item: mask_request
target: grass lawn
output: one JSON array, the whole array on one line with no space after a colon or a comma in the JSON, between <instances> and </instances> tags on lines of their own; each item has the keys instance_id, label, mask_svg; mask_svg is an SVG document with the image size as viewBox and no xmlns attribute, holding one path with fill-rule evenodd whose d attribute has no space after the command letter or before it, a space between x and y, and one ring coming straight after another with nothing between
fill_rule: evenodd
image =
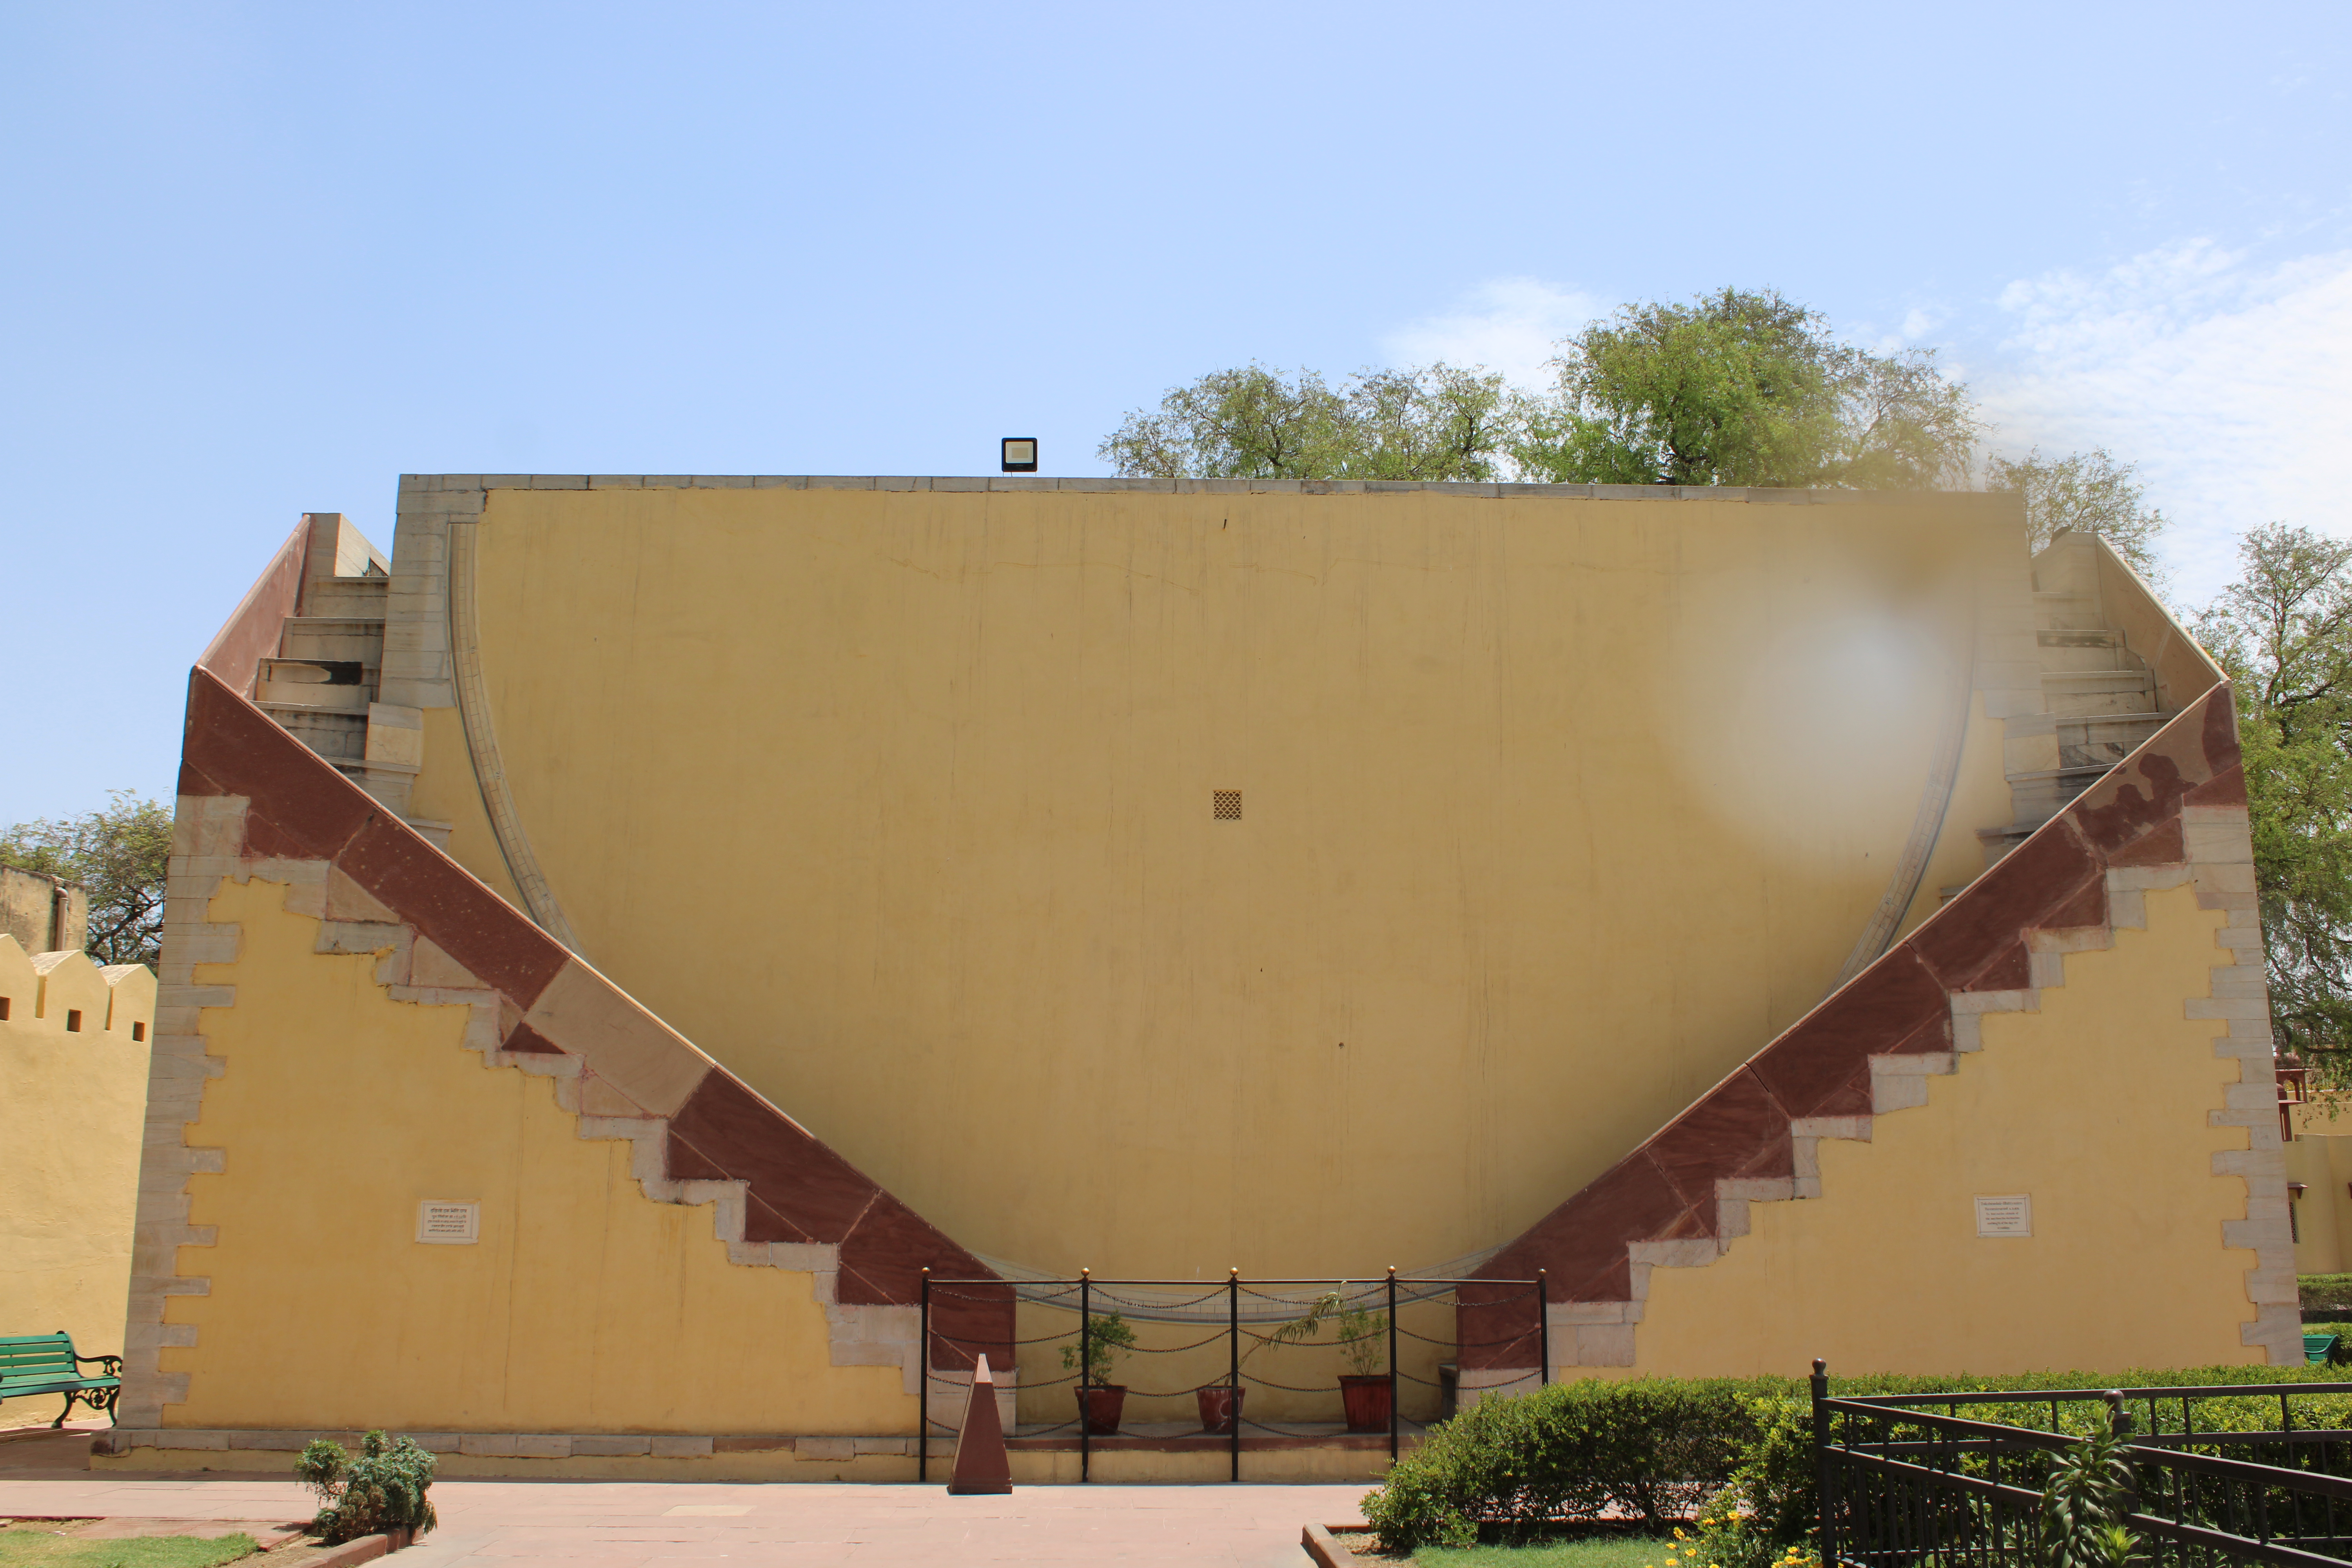
<instances>
[{"instance_id":1,"label":"grass lawn","mask_svg":"<svg viewBox=\"0 0 2352 1568\"><path fill-rule=\"evenodd\" d=\"M1668 1557L1676 1558L1678 1566L1689 1560L1678 1542L1667 1539L1597 1535L1525 1546L1484 1545L1460 1550L1423 1547L1411 1560L1422 1568L1664 1568Z\"/></svg>"},{"instance_id":2,"label":"grass lawn","mask_svg":"<svg viewBox=\"0 0 2352 1568\"><path fill-rule=\"evenodd\" d=\"M241 1533L217 1538L170 1537L117 1540L77 1540L57 1533L72 1526L46 1521L11 1523L0 1529L0 1568L207 1568L252 1555L257 1550L254 1538Z\"/></svg>"}]
</instances>

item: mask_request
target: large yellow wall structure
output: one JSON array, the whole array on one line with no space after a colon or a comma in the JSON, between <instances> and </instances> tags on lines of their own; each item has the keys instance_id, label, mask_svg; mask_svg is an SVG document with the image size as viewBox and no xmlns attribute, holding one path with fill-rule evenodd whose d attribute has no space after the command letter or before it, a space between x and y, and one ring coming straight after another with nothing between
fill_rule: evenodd
<instances>
[{"instance_id":1,"label":"large yellow wall structure","mask_svg":"<svg viewBox=\"0 0 2352 1568\"><path fill-rule=\"evenodd\" d=\"M1507 1239L1820 999L1887 889L1949 731L1969 721L1968 747L1911 919L1982 866L1976 829L2011 821L2000 734L1970 678L1983 625L2030 618L2019 519L1989 500L1817 505L1514 500L1452 495L1033 495L647 489L491 491L467 543L479 694L472 753L450 712L429 713L414 810L456 822L451 851L496 887L515 882L482 808L478 768L493 768L579 948L653 1009L978 1252L1047 1270L1146 1277L1348 1274L1434 1266ZM713 963L758 973L760 984L702 984ZM1241 791L1242 820L1215 819L1213 791Z\"/></svg>"},{"instance_id":2,"label":"large yellow wall structure","mask_svg":"<svg viewBox=\"0 0 2352 1568\"><path fill-rule=\"evenodd\" d=\"M1852 1372L2186 1365L2292 1354L2292 1270L2242 783L2226 686L2126 572L2105 619L2071 622L2108 558L2078 540L2036 589L2015 506L1992 498L1590 495L1436 487L1334 495L1205 486L998 490L956 481L410 481L389 578L319 577L342 520L307 520L193 676L117 1465L274 1468L318 1429L404 1426L464 1472L901 1478L913 1468L919 1388L949 1431L971 1346L1003 1349L1001 1404L1033 1422L1069 1414L1036 1299L922 1292L998 1263L1100 1279L1369 1278L1446 1265L1505 1282L1521 1317L1455 1346L1465 1397L1533 1381L1538 1268L1555 1375L1796 1372L1816 1353ZM337 752L248 699L337 637L358 650ZM2124 740L2090 763L2043 693L2113 681ZM1325 1419L1329 1347L1297 1358L1311 1398L1259 1363L1252 1418ZM1257 1479L1369 1474L1383 1442L1253 1459ZM1097 1479L1210 1479L1221 1454L1121 1448ZM1196 1366L1136 1360L1138 1420L1180 1420ZM2026 1193L2032 1237L1977 1237L1973 1199ZM478 1204L480 1234L458 1246L419 1237L420 1204ZM1072 1455L1033 1447L1024 1477L1066 1479ZM352 612L383 616L379 688ZM919 1342L919 1299L959 1319Z\"/></svg>"},{"instance_id":3,"label":"large yellow wall structure","mask_svg":"<svg viewBox=\"0 0 2352 1568\"><path fill-rule=\"evenodd\" d=\"M27 955L12 936L0 932L0 1143L8 1173L0 1189L0 1334L68 1332L83 1356L121 1354L130 1273L155 990L153 974L141 965L99 967L75 951ZM0 1402L0 1426L56 1417L64 1396L38 1395Z\"/></svg>"}]
</instances>

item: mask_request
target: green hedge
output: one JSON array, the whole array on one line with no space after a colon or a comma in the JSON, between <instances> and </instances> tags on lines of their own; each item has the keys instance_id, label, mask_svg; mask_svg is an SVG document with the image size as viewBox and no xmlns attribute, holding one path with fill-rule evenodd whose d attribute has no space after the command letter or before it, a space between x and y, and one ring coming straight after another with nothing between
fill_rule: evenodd
<instances>
[{"instance_id":1,"label":"green hedge","mask_svg":"<svg viewBox=\"0 0 2352 1568\"><path fill-rule=\"evenodd\" d=\"M2299 1300L2304 1308L2345 1308L2352 1310L2352 1273L2298 1276Z\"/></svg>"},{"instance_id":2,"label":"green hedge","mask_svg":"<svg viewBox=\"0 0 2352 1568\"><path fill-rule=\"evenodd\" d=\"M1482 1524L1522 1535L1540 1522L1628 1518L1651 1531L1710 1511L1699 1561L1730 1568L1758 1568L1782 1560L1810 1538L1817 1510L1812 1477L1810 1389L1802 1379L1638 1379L1618 1382L1582 1380L1551 1385L1525 1395L1489 1398L1434 1429L1366 1500L1366 1517L1390 1552L1471 1543ZM1832 1379L1833 1394L1992 1392L2339 1381L2345 1374L2334 1367L2226 1366L2031 1373L1999 1377L1877 1374ZM2193 1407L2200 1430L2267 1430L2278 1423L2276 1396L2200 1399ZM1972 1418L2050 1429L2051 1405L2024 1401L1962 1408ZM2296 1423L2352 1428L2352 1394L2299 1398ZM2097 1427L2105 1405L2084 1402L2060 1407L2059 1431L2085 1436ZM2179 1430L2180 1406L2154 1413L2157 1430ZM2144 1428L2150 1415L2143 1403L2133 1413ZM1720 1495L1727 1507L1702 1508Z\"/></svg>"}]
</instances>

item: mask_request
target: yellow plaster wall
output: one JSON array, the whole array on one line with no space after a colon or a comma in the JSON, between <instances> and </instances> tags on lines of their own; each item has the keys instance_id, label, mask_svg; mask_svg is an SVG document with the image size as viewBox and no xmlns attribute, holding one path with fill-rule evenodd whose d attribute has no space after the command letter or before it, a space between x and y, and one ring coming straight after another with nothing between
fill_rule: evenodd
<instances>
[{"instance_id":1,"label":"yellow plaster wall","mask_svg":"<svg viewBox=\"0 0 2352 1568\"><path fill-rule=\"evenodd\" d=\"M7 1019L0 1022L0 1142L7 1170L0 1195L0 1334L68 1331L83 1355L119 1354L122 1344L151 1043L132 1037L132 1025L152 1026L154 986L150 972L135 967L109 977L78 952L55 962L43 976L12 937L0 933L0 995L8 998ZM55 1418L63 1396L43 1395L0 1402L0 1426ZM68 1009L81 1010L84 1027L69 1034L65 1027Z\"/></svg>"},{"instance_id":2,"label":"yellow plaster wall","mask_svg":"<svg viewBox=\"0 0 2352 1568\"><path fill-rule=\"evenodd\" d=\"M1871 1142L1820 1141L1821 1199L1750 1205L1753 1232L1704 1268L1654 1268L1633 1371L1693 1375L1802 1374L1815 1355L1845 1371L1994 1374L2032 1370L2186 1366L2259 1361L2233 1326L2253 1318L2244 1281L2253 1253L2223 1248L2222 1222L2245 1215L2245 1181L2210 1173L2212 1154L2246 1146L2243 1129L2208 1127L2201 1110L2221 1110L2238 1065L2212 1052L2224 1024L2184 1017L2184 994L2205 995L2200 973L2231 958L2212 939L2225 914L2200 909L2186 887L2147 894L2147 929L2116 931L2114 949L2066 956L2066 985L2042 991L2040 1013L1985 1015L1981 1052L1961 1056L1956 1076L1927 1079L1928 1105L1876 1117ZM2032 1238L1978 1238L1972 1197L2021 1193L2032 1195Z\"/></svg>"},{"instance_id":3,"label":"yellow plaster wall","mask_svg":"<svg viewBox=\"0 0 2352 1568\"><path fill-rule=\"evenodd\" d=\"M2352 1257L2352 1117L2341 1097L2323 1094L2294 1109L2294 1138L2284 1145L2287 1181L2305 1184L2305 1190L2296 1199L2295 1267L2299 1275L2345 1272L2345 1259Z\"/></svg>"},{"instance_id":4,"label":"yellow plaster wall","mask_svg":"<svg viewBox=\"0 0 2352 1568\"><path fill-rule=\"evenodd\" d=\"M1501 500L1424 494L1349 497L627 489L493 491L476 531L481 656L491 717L522 822L588 957L650 1006L967 1246L1034 1267L1131 1276L1359 1275L1428 1266L1507 1238L1600 1171L1818 1000L1883 893L1912 821L1968 640L1968 600L2024 559L2021 530L1995 508ZM1979 715L1955 812L1911 919L1982 864L1973 829L2010 819L1996 735ZM497 882L455 722L430 736L416 809L460 821L452 849ZM1244 791L1242 823L1212 820L1212 790ZM711 984L731 964L759 983Z\"/></svg>"},{"instance_id":5,"label":"yellow plaster wall","mask_svg":"<svg viewBox=\"0 0 2352 1568\"><path fill-rule=\"evenodd\" d=\"M195 984L236 986L236 1005L202 1013L209 1051L224 1064L186 1140L226 1151L222 1173L191 1177L192 1224L218 1226L217 1246L181 1249L180 1273L211 1278L209 1294L171 1297L165 1321L196 1328L196 1345L162 1351L162 1371L192 1373L188 1402L165 1406L166 1425L190 1427L383 1426L502 1432L812 1432L851 1436L911 1432L916 1406L898 1368L834 1368L810 1274L730 1265L710 1208L649 1202L630 1174L627 1142L581 1141L546 1079L488 1066L460 1044L467 1010L394 1002L374 979L375 958L317 954L319 921L284 910L282 885L224 883L207 918L243 927L236 963L198 967ZM482 1239L473 1246L419 1245L414 1238L419 1201L478 1200Z\"/></svg>"}]
</instances>

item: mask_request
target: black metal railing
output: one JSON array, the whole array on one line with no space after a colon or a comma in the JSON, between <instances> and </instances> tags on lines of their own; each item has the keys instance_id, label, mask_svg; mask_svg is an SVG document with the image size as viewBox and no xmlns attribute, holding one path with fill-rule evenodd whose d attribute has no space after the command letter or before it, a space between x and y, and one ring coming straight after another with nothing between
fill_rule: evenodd
<instances>
[{"instance_id":1,"label":"black metal railing","mask_svg":"<svg viewBox=\"0 0 2352 1568\"><path fill-rule=\"evenodd\" d=\"M2224 1563L2339 1565L2352 1559L2352 1430L2340 1424L2352 1412L2351 1382L1830 1397L1823 1363L1814 1363L1812 1408L1822 1563L1887 1568L2034 1568L2042 1498L2056 1458L2100 1426L2123 1436L2137 1484L2126 1521L2152 1568L2216 1568ZM2244 1425L2276 1399L2277 1426ZM2295 1401L2306 1401L2305 1420L2297 1424ZM1998 1419L1963 1417L1963 1407Z\"/></svg>"},{"instance_id":2,"label":"black metal railing","mask_svg":"<svg viewBox=\"0 0 2352 1568\"><path fill-rule=\"evenodd\" d=\"M1095 1441L1104 1435L1086 1415L1087 1390L1101 1387L1084 1352L1111 1312L1127 1323L1170 1325L1169 1342L1123 1345L1118 1353L1159 1358L1176 1370L1172 1387L1131 1387L1136 1399L1164 1400L1231 1390L1230 1418L1217 1430L1154 1439L1226 1448L1230 1480L1240 1481L1244 1427L1275 1438L1328 1435L1328 1425L1249 1417L1242 1394L1254 1387L1302 1396L1345 1396L1339 1385L1283 1383L1251 1365L1263 1352L1335 1350L1374 1342L1384 1373L1360 1375L1385 1379L1388 1456L1398 1458L1408 1423L1401 1394L1442 1417L1451 1413L1461 1374L1502 1368L1531 1370L1476 1389L1481 1395L1549 1383L1550 1360L1545 1281L1385 1277L1366 1280L1245 1279L1235 1270L1221 1282L1076 1279L1029 1280L933 1279L927 1269L922 1276L919 1480L928 1480L931 1444L957 1434L933 1416L934 1385L962 1394L981 1354L989 1355L992 1376L1012 1370L997 1361L1006 1355L1019 1370L1015 1398L1067 1384L1074 1394L1072 1417L1008 1431L1008 1437L1076 1438L1081 1480L1090 1480ZM1322 1321L1353 1309L1374 1325L1360 1336L1285 1338L1280 1331L1336 1294ZM1009 1302L1016 1326L1007 1334L1001 1326ZM1041 1333L1021 1329L1022 1308ZM1451 1313L1450 1332L1432 1333L1446 1318ZM1036 1375L1059 1366L1065 1376Z\"/></svg>"}]
</instances>

